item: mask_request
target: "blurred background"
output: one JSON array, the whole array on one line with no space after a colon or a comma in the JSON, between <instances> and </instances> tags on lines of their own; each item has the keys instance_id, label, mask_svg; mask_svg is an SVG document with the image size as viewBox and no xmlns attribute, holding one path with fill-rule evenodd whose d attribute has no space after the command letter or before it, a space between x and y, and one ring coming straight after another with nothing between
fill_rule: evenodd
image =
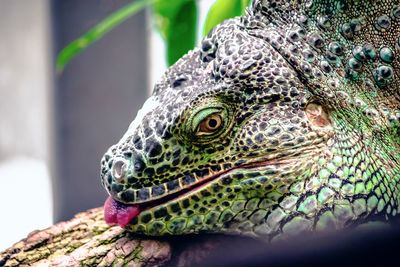
<instances>
[{"instance_id":1,"label":"blurred background","mask_svg":"<svg viewBox=\"0 0 400 267\"><path fill-rule=\"evenodd\" d=\"M101 206L107 195L101 185L99 175L99 162L107 148L119 140L151 91L154 83L162 74L167 66L163 40L154 28L149 10L144 10L128 19L74 58L62 72L57 72L55 66L56 56L63 48L118 9L134 1L122 0L0 0L0 180L1 184L0 205L0 251L5 249L36 229L42 229L56 222L69 219L76 213L91 208ZM214 0L202 0L198 2L198 23L202 25ZM197 39L202 39L199 30Z\"/></svg>"}]
</instances>

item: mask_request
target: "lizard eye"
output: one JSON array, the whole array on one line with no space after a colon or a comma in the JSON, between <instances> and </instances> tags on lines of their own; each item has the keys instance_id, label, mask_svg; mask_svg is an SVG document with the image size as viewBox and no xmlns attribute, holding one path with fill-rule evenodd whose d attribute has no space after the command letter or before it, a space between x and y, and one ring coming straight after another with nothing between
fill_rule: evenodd
<instances>
[{"instance_id":1,"label":"lizard eye","mask_svg":"<svg viewBox=\"0 0 400 267\"><path fill-rule=\"evenodd\" d=\"M202 142L209 141L222 134L225 133L230 123L229 114L228 110L225 106L216 104L213 106L209 106L193 113L189 120L189 126L191 131L191 135L197 140Z\"/></svg>"},{"instance_id":2,"label":"lizard eye","mask_svg":"<svg viewBox=\"0 0 400 267\"><path fill-rule=\"evenodd\" d=\"M223 121L221 114L216 113L218 114L212 114L207 117L201 121L199 125L197 130L196 135L204 135L211 134L218 130L222 127Z\"/></svg>"}]
</instances>

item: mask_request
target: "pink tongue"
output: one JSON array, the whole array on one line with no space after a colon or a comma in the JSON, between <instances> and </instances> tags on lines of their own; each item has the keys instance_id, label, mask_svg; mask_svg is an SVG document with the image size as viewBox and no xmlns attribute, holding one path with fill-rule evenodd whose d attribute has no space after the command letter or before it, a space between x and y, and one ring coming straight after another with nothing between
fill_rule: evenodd
<instances>
[{"instance_id":1,"label":"pink tongue","mask_svg":"<svg viewBox=\"0 0 400 267\"><path fill-rule=\"evenodd\" d=\"M119 226L124 227L129 224L130 221L137 216L138 216L141 211L139 205L126 205L116 201L111 197L108 197L104 204L104 218L107 224L112 225L118 224Z\"/></svg>"}]
</instances>

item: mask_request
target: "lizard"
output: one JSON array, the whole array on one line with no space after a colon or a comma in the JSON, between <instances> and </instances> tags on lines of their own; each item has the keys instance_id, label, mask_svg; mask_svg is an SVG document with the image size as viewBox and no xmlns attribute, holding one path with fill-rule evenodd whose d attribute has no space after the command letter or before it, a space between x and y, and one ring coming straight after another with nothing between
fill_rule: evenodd
<instances>
[{"instance_id":1,"label":"lizard","mask_svg":"<svg viewBox=\"0 0 400 267\"><path fill-rule=\"evenodd\" d=\"M243 16L227 20L215 27L202 41L198 47L188 53L166 71L120 141L108 149L101 161L101 182L110 195L103 206L106 223L119 225L135 233L153 236L206 233L238 234L270 241L309 232L334 231L379 223L390 224L400 211L400 2L394 0L254 0Z\"/></svg>"}]
</instances>

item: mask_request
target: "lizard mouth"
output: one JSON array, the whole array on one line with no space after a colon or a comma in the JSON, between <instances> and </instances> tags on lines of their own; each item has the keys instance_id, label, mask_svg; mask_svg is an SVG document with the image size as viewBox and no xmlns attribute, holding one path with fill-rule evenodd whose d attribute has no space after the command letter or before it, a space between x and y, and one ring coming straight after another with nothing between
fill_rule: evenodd
<instances>
[{"instance_id":1,"label":"lizard mouth","mask_svg":"<svg viewBox=\"0 0 400 267\"><path fill-rule=\"evenodd\" d=\"M105 202L104 207L104 217L107 224L112 225L117 224L122 227L126 227L132 219L138 216L143 211L172 201L183 197L188 194L199 189L203 188L223 175L237 169L238 168L234 168L210 176L202 179L186 188L184 188L176 192L168 194L160 198L153 200L136 204L126 204L118 201L109 196Z\"/></svg>"},{"instance_id":2,"label":"lizard mouth","mask_svg":"<svg viewBox=\"0 0 400 267\"><path fill-rule=\"evenodd\" d=\"M118 201L109 196L105 202L104 207L104 217L107 224L112 225L118 225L125 228L133 219L140 215L140 213L146 210L184 198L188 195L196 192L206 187L211 183L232 173L240 169L250 169L266 167L268 166L286 164L292 161L291 160L282 158L283 159L269 160L260 162L256 162L232 168L209 176L198 180L197 182L187 187L175 192L166 195L160 198L139 203L131 204L126 204Z\"/></svg>"}]
</instances>

